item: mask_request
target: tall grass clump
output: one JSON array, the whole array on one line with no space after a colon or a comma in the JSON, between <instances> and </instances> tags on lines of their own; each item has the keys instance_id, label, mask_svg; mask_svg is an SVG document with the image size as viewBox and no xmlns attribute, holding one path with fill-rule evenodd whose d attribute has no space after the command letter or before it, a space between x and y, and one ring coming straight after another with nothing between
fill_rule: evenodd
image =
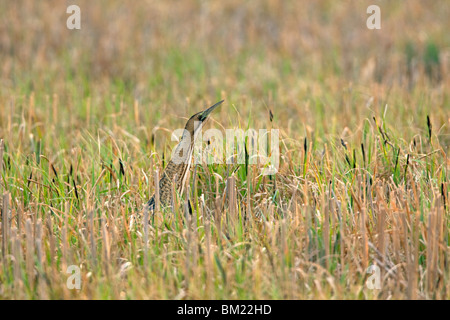
<instances>
[{"instance_id":1,"label":"tall grass clump","mask_svg":"<svg viewBox=\"0 0 450 320\"><path fill-rule=\"evenodd\" d=\"M0 239L0 299L450 299L449 106L449 7L443 0L429 3L413 0L403 4L382 1L383 29L376 32L365 27L366 4L316 1L299 5L296 1L230 2L142 2L126 5L119 1L77 1L83 14L81 31L66 29L66 4L30 1L0 4ZM221 99L227 99L208 126L220 129L280 129L280 168L275 175L261 176L261 168L248 162L249 138L247 142L245 163L197 164L192 168L184 195L176 194L173 208L157 210L154 215L142 209L158 187L157 182L173 150L172 130L183 127L187 117ZM372 274L369 270L379 270L379 288L371 289ZM81 289L74 288L73 276L79 270Z\"/></svg>"}]
</instances>

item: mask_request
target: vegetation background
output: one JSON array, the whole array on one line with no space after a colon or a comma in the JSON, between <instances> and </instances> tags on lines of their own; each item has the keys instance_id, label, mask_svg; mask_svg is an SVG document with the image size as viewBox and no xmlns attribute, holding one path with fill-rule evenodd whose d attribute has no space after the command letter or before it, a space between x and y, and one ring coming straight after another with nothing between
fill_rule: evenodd
<instances>
[{"instance_id":1,"label":"vegetation background","mask_svg":"<svg viewBox=\"0 0 450 320\"><path fill-rule=\"evenodd\" d=\"M0 7L0 179L1 236L0 299L10 299L450 299L449 233L450 57L450 1L220 1L5 1L1 0ZM257 167L245 165L197 165L191 174L189 193L195 213L186 216L183 197L176 202L175 212L158 212L147 225L142 209L154 191L155 171L161 172L175 143L171 139L172 130L183 127L187 117L223 98L227 102L213 115L212 128L280 128L281 169L275 176L261 177ZM73 3L81 8L81 30L66 29L66 8ZM381 30L368 30L366 8L372 3L381 7ZM67 285L69 265L81 267L81 289L70 290ZM369 289L367 268L374 264L380 268L380 289Z\"/></svg>"}]
</instances>

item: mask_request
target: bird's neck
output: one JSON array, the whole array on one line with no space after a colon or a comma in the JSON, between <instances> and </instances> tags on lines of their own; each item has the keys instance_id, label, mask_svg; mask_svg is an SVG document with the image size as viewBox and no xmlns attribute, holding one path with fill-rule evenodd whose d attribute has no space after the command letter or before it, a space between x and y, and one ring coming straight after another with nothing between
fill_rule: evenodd
<instances>
[{"instance_id":1,"label":"bird's neck","mask_svg":"<svg viewBox=\"0 0 450 320\"><path fill-rule=\"evenodd\" d=\"M172 161L176 164L185 164L190 165L191 160L195 141L198 135L198 131L194 133L194 132L190 133L189 131L185 130L181 139L179 143L172 154Z\"/></svg>"},{"instance_id":2,"label":"bird's neck","mask_svg":"<svg viewBox=\"0 0 450 320\"><path fill-rule=\"evenodd\" d=\"M176 147L171 160L177 164L181 164L182 163L186 164L190 163L192 157L193 143L194 142L184 141L182 140Z\"/></svg>"}]
</instances>

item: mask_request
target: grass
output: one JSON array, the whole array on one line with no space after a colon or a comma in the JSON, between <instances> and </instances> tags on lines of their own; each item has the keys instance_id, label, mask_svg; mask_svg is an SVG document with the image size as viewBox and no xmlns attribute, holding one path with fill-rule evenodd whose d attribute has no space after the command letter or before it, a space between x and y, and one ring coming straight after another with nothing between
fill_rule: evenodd
<instances>
[{"instance_id":1,"label":"grass","mask_svg":"<svg viewBox=\"0 0 450 320\"><path fill-rule=\"evenodd\" d=\"M198 1L141 3L126 6L119 1L78 1L82 14L82 30L67 31L64 4L28 1L0 5L0 68L0 176L1 238L0 299L450 299L450 292L449 125L449 4L443 0L425 4L414 0L406 2L381 1L382 30L367 30L365 2L337 3L333 1L297 2L204 2ZM172 131L183 126L187 117L222 98L227 100L214 115L209 128L280 128L280 171L274 176L260 176L258 166L233 164L197 165L191 172L188 192L194 210L192 216L185 213L185 195L178 197L174 211L162 211L149 220L141 208L154 191L155 177L162 171L176 142L171 141ZM73 264L81 269L81 290L69 290L67 268ZM367 267L376 265L381 269L381 290L369 290Z\"/></svg>"}]
</instances>

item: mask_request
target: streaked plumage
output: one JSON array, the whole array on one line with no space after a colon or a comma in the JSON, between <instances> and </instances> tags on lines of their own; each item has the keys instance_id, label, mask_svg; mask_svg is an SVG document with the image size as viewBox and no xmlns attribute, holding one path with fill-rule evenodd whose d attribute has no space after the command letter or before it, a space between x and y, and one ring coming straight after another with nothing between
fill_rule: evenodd
<instances>
[{"instance_id":1,"label":"streaked plumage","mask_svg":"<svg viewBox=\"0 0 450 320\"><path fill-rule=\"evenodd\" d=\"M187 121L183 135L180 142L176 148L172 158L162 173L159 183L159 193L160 203L162 207L166 207L172 205L172 184L175 183L175 187L178 193L182 194L184 189L185 182L192 162L192 155L195 141L204 124L209 118L210 113L224 101L222 100L205 110L195 114ZM155 210L155 193L148 203L148 208L150 211Z\"/></svg>"}]
</instances>

